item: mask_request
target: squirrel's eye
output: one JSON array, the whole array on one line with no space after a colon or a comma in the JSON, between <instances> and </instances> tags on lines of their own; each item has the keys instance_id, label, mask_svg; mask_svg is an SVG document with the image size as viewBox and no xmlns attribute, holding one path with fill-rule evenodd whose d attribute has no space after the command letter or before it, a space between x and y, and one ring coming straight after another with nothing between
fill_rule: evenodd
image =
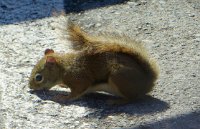
<instances>
[{"instance_id":1,"label":"squirrel's eye","mask_svg":"<svg viewBox=\"0 0 200 129\"><path fill-rule=\"evenodd\" d=\"M43 80L43 76L40 74L36 74L35 76L35 80L39 83L41 83Z\"/></svg>"}]
</instances>

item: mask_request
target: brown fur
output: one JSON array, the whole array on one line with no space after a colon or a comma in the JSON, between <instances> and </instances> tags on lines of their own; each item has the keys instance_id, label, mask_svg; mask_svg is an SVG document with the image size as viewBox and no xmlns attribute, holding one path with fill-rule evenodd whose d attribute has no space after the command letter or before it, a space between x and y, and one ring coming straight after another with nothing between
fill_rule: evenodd
<instances>
[{"instance_id":1,"label":"brown fur","mask_svg":"<svg viewBox=\"0 0 200 129\"><path fill-rule=\"evenodd\" d=\"M154 60L150 59L146 51L142 45L138 42L126 36L125 35L121 36L117 34L104 34L102 33L96 36L92 36L81 30L80 27L70 22L69 21L68 28L69 39L72 43L72 45L75 50L80 50L76 53L70 53L64 54L54 53L46 54L37 64L33 70L30 79L30 88L37 90L44 89L48 89L57 84L67 85L71 90L70 96L59 96L55 98L58 100L73 100L78 98L87 93L97 91L105 91L115 95L122 97L122 101L113 102L118 104L131 101L137 98L142 96L151 91L153 87L158 76L158 68ZM48 61L49 57L51 59L49 63ZM41 76L44 77L41 81Z\"/></svg>"},{"instance_id":2,"label":"brown fur","mask_svg":"<svg viewBox=\"0 0 200 129\"><path fill-rule=\"evenodd\" d=\"M87 34L83 31L81 31L80 27L70 22L68 26L69 34L70 35L69 40L71 40L73 44L73 48L76 49L81 49L79 48L85 49L86 52L91 54L92 53L96 54L99 53L109 52L118 53L123 53L128 55L132 57L143 69L150 77L151 75L152 80L156 80L158 76L158 68L155 62L155 60L151 59L150 58L147 53L145 49L142 45L142 44L133 40L126 36L125 35L121 36L117 34L113 34L105 33L107 34L102 34L99 36L91 36Z\"/></svg>"}]
</instances>

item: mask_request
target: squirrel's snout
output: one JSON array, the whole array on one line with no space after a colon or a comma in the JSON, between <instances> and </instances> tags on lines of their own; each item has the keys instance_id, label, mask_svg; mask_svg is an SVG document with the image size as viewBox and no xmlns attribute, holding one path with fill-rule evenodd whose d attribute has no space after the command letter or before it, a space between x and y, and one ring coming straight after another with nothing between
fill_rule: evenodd
<instances>
[{"instance_id":1,"label":"squirrel's snout","mask_svg":"<svg viewBox=\"0 0 200 129\"><path fill-rule=\"evenodd\" d=\"M37 89L34 82L31 80L29 82L29 88L32 90L37 90Z\"/></svg>"},{"instance_id":2,"label":"squirrel's snout","mask_svg":"<svg viewBox=\"0 0 200 129\"><path fill-rule=\"evenodd\" d=\"M33 84L31 80L29 82L29 88L32 89L33 89Z\"/></svg>"}]
</instances>

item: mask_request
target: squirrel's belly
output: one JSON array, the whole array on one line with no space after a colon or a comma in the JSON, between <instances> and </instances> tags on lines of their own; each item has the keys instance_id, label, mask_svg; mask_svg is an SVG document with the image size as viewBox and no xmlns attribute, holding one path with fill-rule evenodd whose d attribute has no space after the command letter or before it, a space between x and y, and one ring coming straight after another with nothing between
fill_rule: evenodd
<instances>
[{"instance_id":1,"label":"squirrel's belly","mask_svg":"<svg viewBox=\"0 0 200 129\"><path fill-rule=\"evenodd\" d=\"M87 93L91 93L99 91L103 91L117 96L121 96L121 94L117 89L113 89L108 83L102 83L98 84L95 84L94 86L87 88L89 89L85 92Z\"/></svg>"}]
</instances>

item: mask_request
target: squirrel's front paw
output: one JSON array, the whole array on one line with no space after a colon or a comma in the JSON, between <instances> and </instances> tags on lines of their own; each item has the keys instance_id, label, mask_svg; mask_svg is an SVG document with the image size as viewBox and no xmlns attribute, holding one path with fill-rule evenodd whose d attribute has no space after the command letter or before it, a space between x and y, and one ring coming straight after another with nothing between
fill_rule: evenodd
<instances>
[{"instance_id":1,"label":"squirrel's front paw","mask_svg":"<svg viewBox=\"0 0 200 129\"><path fill-rule=\"evenodd\" d=\"M114 99L110 99L106 101L107 104L112 106L117 105L124 105L128 103L129 101L125 99L120 99L112 100Z\"/></svg>"},{"instance_id":2,"label":"squirrel's front paw","mask_svg":"<svg viewBox=\"0 0 200 129\"><path fill-rule=\"evenodd\" d=\"M52 98L53 101L63 103L67 101L69 97L68 95L64 95L60 94L55 96Z\"/></svg>"}]
</instances>

